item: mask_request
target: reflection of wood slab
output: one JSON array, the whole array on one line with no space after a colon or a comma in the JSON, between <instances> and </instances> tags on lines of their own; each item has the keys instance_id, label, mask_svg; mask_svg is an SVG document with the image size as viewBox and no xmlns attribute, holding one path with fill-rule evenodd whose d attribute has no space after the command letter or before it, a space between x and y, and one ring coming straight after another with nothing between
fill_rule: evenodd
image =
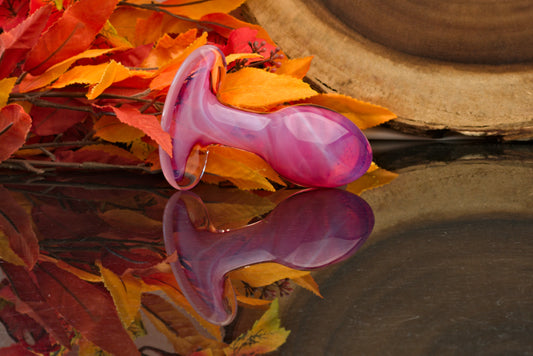
<instances>
[{"instance_id":1,"label":"reflection of wood slab","mask_svg":"<svg viewBox=\"0 0 533 356\"><path fill-rule=\"evenodd\" d=\"M500 135L509 138L533 138L533 24L533 8L518 0L478 2L437 1L415 2L403 0L383 0L366 2L337 0L249 0L247 4L248 10L258 23L262 25L290 57L315 56L308 78L325 91L336 91L389 108L399 116L392 125L405 131L418 133L439 130L450 130L469 135Z\"/></svg>"},{"instance_id":2,"label":"reflection of wood slab","mask_svg":"<svg viewBox=\"0 0 533 356\"><path fill-rule=\"evenodd\" d=\"M282 322L292 333L281 351L281 355L318 354L352 355L355 349L360 354L399 354L420 355L450 353L482 354L487 353L522 353L533 352L530 336L533 329L533 302L531 298L533 278L530 272L533 267L533 160L530 154L521 157L500 155L499 159L488 159L473 155L447 163L432 163L409 166L399 170L400 176L388 185L361 194L374 209L376 223L373 233L365 245L349 260L314 274L325 299L320 299L305 291L298 291L282 303Z\"/></svg>"}]
</instances>

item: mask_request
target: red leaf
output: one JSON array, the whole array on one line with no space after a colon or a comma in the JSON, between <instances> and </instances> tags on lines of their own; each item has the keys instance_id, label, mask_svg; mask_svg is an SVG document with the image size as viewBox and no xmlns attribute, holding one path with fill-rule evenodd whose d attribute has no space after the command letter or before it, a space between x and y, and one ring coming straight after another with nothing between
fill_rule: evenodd
<instances>
[{"instance_id":1,"label":"red leaf","mask_svg":"<svg viewBox=\"0 0 533 356\"><path fill-rule=\"evenodd\" d=\"M40 353L49 353L52 351L56 351L59 349L59 345L54 345L48 332L39 324L36 321L25 314L18 312L13 304L5 304L0 309L0 320L6 329L9 335L21 345ZM12 355L15 353L7 353L3 354L0 348L0 355Z\"/></svg>"},{"instance_id":2,"label":"red leaf","mask_svg":"<svg viewBox=\"0 0 533 356\"><path fill-rule=\"evenodd\" d=\"M95 285L80 279L74 275L57 267L51 263L45 262L38 265L34 272L37 278L41 291L50 305L54 307L81 335L105 351L118 356L122 355L127 356L140 355L132 339L123 327L118 315L113 301L110 295Z\"/></svg>"},{"instance_id":3,"label":"red leaf","mask_svg":"<svg viewBox=\"0 0 533 356\"><path fill-rule=\"evenodd\" d=\"M27 135L31 126L31 118L19 104L12 104L4 107L0 110L0 162L7 159L24 144Z\"/></svg>"},{"instance_id":4,"label":"red leaf","mask_svg":"<svg viewBox=\"0 0 533 356\"><path fill-rule=\"evenodd\" d=\"M27 54L37 42L40 36L48 18L51 12L51 6L47 6L41 8L13 29L0 35L0 78L8 76L16 67L19 62L24 59Z\"/></svg>"},{"instance_id":5,"label":"red leaf","mask_svg":"<svg viewBox=\"0 0 533 356\"><path fill-rule=\"evenodd\" d=\"M23 345L17 344L6 347L0 348L0 355L19 356L36 356L39 354L36 354L26 349Z\"/></svg>"},{"instance_id":6,"label":"red leaf","mask_svg":"<svg viewBox=\"0 0 533 356\"><path fill-rule=\"evenodd\" d=\"M53 107L47 107L33 106L30 112L30 115L33 119L31 131L39 136L56 135L64 132L74 125L84 120L88 115L88 113L83 111L71 110ZM81 104L73 98L63 98L49 98L45 99L52 104L70 106L75 107Z\"/></svg>"},{"instance_id":7,"label":"red leaf","mask_svg":"<svg viewBox=\"0 0 533 356\"><path fill-rule=\"evenodd\" d=\"M170 135L163 130L158 119L153 115L142 114L138 109L133 106L125 104L119 108L111 106L99 107L98 108L108 111L113 111L117 116L120 121L131 126L139 129L154 140L170 155L172 155L172 145Z\"/></svg>"},{"instance_id":8,"label":"red leaf","mask_svg":"<svg viewBox=\"0 0 533 356\"><path fill-rule=\"evenodd\" d=\"M34 75L42 73L49 67L81 52L87 49L96 36L103 27L116 6L118 0L106 0L102 1L86 0L81 0L71 5L64 13L62 17L49 28L41 37L30 53L24 67L24 69Z\"/></svg>"},{"instance_id":9,"label":"red leaf","mask_svg":"<svg viewBox=\"0 0 533 356\"><path fill-rule=\"evenodd\" d=\"M46 302L44 298L35 284L32 277L25 268L3 262L1 266L4 272L8 277L12 291L18 299L14 301L19 312L23 309L25 313L31 317L47 330L50 335L61 344L68 347L70 343L68 332L59 316Z\"/></svg>"},{"instance_id":10,"label":"red leaf","mask_svg":"<svg viewBox=\"0 0 533 356\"><path fill-rule=\"evenodd\" d=\"M0 232L2 232L8 237L10 247L24 262L30 269L37 261L39 251L39 247L37 238L33 230L31 218L28 214L11 195L6 188L0 186Z\"/></svg>"},{"instance_id":11,"label":"red leaf","mask_svg":"<svg viewBox=\"0 0 533 356\"><path fill-rule=\"evenodd\" d=\"M28 13L29 5L27 0L17 0L9 1L3 0L5 1L0 1L0 28L4 31L8 31L15 27L23 21L26 17Z\"/></svg>"}]
</instances>

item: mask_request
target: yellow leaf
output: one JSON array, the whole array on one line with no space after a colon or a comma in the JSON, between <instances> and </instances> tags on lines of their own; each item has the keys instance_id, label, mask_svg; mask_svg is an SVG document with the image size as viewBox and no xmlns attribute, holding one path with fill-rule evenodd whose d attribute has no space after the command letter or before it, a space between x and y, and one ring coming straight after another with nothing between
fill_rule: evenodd
<instances>
[{"instance_id":1,"label":"yellow leaf","mask_svg":"<svg viewBox=\"0 0 533 356\"><path fill-rule=\"evenodd\" d=\"M307 73L310 67L313 56L308 57L291 59L281 61L281 66L275 70L275 74L283 74L292 76L299 79L303 79Z\"/></svg>"},{"instance_id":2,"label":"yellow leaf","mask_svg":"<svg viewBox=\"0 0 533 356\"><path fill-rule=\"evenodd\" d=\"M217 94L220 101L231 106L260 110L265 110L276 105L292 101L301 100L318 94L306 83L293 77L286 75L279 75L260 69L247 67L233 73L228 73L225 78L221 83Z\"/></svg>"},{"instance_id":3,"label":"yellow leaf","mask_svg":"<svg viewBox=\"0 0 533 356\"><path fill-rule=\"evenodd\" d=\"M310 274L292 279L293 282L306 289L312 292L316 295L322 298L322 296L320 293L318 285L314 279L311 274Z\"/></svg>"},{"instance_id":4,"label":"yellow leaf","mask_svg":"<svg viewBox=\"0 0 533 356\"><path fill-rule=\"evenodd\" d=\"M60 77L63 73L67 71L73 63L80 59L97 57L104 54L121 49L122 48L113 48L109 49L91 49L69 58L51 67L41 74L42 75L34 76L29 74L25 76L19 86L19 92L26 92L41 88L49 84L54 80Z\"/></svg>"},{"instance_id":5,"label":"yellow leaf","mask_svg":"<svg viewBox=\"0 0 533 356\"><path fill-rule=\"evenodd\" d=\"M363 191L373 189L389 183L396 178L398 174L386 170L379 167L373 163L367 172L362 176L358 179L351 183L347 184L346 190L353 193L358 195L362 193Z\"/></svg>"},{"instance_id":6,"label":"yellow leaf","mask_svg":"<svg viewBox=\"0 0 533 356\"><path fill-rule=\"evenodd\" d=\"M11 77L9 78L5 78L0 80L0 109L7 105L7 102L9 98L9 94L10 94L14 86L17 79L16 77Z\"/></svg>"},{"instance_id":7,"label":"yellow leaf","mask_svg":"<svg viewBox=\"0 0 533 356\"><path fill-rule=\"evenodd\" d=\"M123 325L126 329L133 322L139 311L141 306L141 282L130 274L125 274L120 277L110 270L104 267L98 262L96 263L99 268L105 286L110 293L112 297Z\"/></svg>"},{"instance_id":8,"label":"yellow leaf","mask_svg":"<svg viewBox=\"0 0 533 356\"><path fill-rule=\"evenodd\" d=\"M332 94L320 94L301 101L301 103L307 103L327 107L340 113L347 117L362 130L368 128L381 124L397 117L387 109L379 106L361 101L344 95L330 93Z\"/></svg>"},{"instance_id":9,"label":"yellow leaf","mask_svg":"<svg viewBox=\"0 0 533 356\"><path fill-rule=\"evenodd\" d=\"M255 322L253 326L250 330L233 341L228 347L224 349L225 354L229 356L259 355L274 351L285 342L290 332L280 326L280 320L278 315L279 311L279 302L277 299L272 302L270 307L259 320Z\"/></svg>"},{"instance_id":10,"label":"yellow leaf","mask_svg":"<svg viewBox=\"0 0 533 356\"><path fill-rule=\"evenodd\" d=\"M100 34L106 38L113 46L118 47L129 48L133 48L133 45L124 37L118 34L118 32L111 22L108 20L101 31L100 30Z\"/></svg>"},{"instance_id":11,"label":"yellow leaf","mask_svg":"<svg viewBox=\"0 0 533 356\"><path fill-rule=\"evenodd\" d=\"M41 254L39 256L39 261L44 261L54 263L58 267L71 273L75 275L79 278L86 281L96 283L102 282L102 277L98 275L90 273L80 269L68 264L62 260L58 260L52 257Z\"/></svg>"},{"instance_id":12,"label":"yellow leaf","mask_svg":"<svg viewBox=\"0 0 533 356\"><path fill-rule=\"evenodd\" d=\"M186 16L193 19L199 19L206 14L215 13L228 13L237 8L245 2L245 0L223 0L199 2L195 3L188 0L168 0L163 3L166 5L183 5L179 6L164 8L177 15ZM184 5L189 4L191 5Z\"/></svg>"},{"instance_id":13,"label":"yellow leaf","mask_svg":"<svg viewBox=\"0 0 533 356\"><path fill-rule=\"evenodd\" d=\"M243 281L253 287L259 287L269 285L277 281L287 278L291 279L304 277L310 273L307 271L296 270L276 263L268 262L266 263L256 264L240 268L229 273L229 278Z\"/></svg>"},{"instance_id":14,"label":"yellow leaf","mask_svg":"<svg viewBox=\"0 0 533 356\"><path fill-rule=\"evenodd\" d=\"M210 218L210 222L218 229L224 230L227 229L233 229L245 226L253 219L261 216L271 211L276 205L267 199L261 199L262 201L256 204L234 203L230 202L205 204Z\"/></svg>"},{"instance_id":15,"label":"yellow leaf","mask_svg":"<svg viewBox=\"0 0 533 356\"><path fill-rule=\"evenodd\" d=\"M209 146L209 156L206 167L205 172L219 176L224 177L229 180L241 189L245 190L256 189L263 189L269 191L275 191L274 186L266 179L268 178L281 184L284 184L275 171L265 162L259 157L254 154L241 150L237 150L222 146Z\"/></svg>"},{"instance_id":16,"label":"yellow leaf","mask_svg":"<svg viewBox=\"0 0 533 356\"><path fill-rule=\"evenodd\" d=\"M139 129L123 123L117 118L114 116L103 116L96 121L93 128L95 131L95 136L109 142L117 142L128 143L145 136L145 133Z\"/></svg>"},{"instance_id":17,"label":"yellow leaf","mask_svg":"<svg viewBox=\"0 0 533 356\"><path fill-rule=\"evenodd\" d=\"M143 67L160 67L164 65L180 55L184 50L196 40L197 33L197 29L192 29L179 35L175 38L170 37L168 34L164 34L158 41L157 43L143 63Z\"/></svg>"},{"instance_id":18,"label":"yellow leaf","mask_svg":"<svg viewBox=\"0 0 533 356\"><path fill-rule=\"evenodd\" d=\"M11 249L9 240L7 236L5 235L3 231L0 231L0 259L18 266L25 266L25 262Z\"/></svg>"}]
</instances>

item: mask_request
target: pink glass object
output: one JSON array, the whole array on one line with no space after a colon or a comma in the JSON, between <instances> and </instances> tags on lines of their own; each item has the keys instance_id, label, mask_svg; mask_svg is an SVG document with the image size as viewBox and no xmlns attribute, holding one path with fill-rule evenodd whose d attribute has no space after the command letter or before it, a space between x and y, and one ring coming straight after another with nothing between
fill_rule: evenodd
<instances>
[{"instance_id":1,"label":"pink glass object","mask_svg":"<svg viewBox=\"0 0 533 356\"><path fill-rule=\"evenodd\" d=\"M367 171L372 159L371 148L364 134L346 117L334 111L314 105L300 105L290 106L271 113L259 113L246 111L220 104L214 92L226 70L224 56L215 46L207 45L201 47L188 56L180 68L169 90L164 106L161 123L164 130L171 135L173 146L173 158L160 148L160 159L163 172L168 182L177 189L189 189L196 185L204 172L207 156L192 148L198 145L205 147L211 144L220 144L256 153L268 162L280 175L297 184L310 187L337 187L355 180Z\"/></svg>"},{"instance_id":2,"label":"pink glass object","mask_svg":"<svg viewBox=\"0 0 533 356\"><path fill-rule=\"evenodd\" d=\"M181 290L189 302L202 317L214 324L225 325L232 321L236 313L236 300L233 288L226 277L227 273L238 268L261 262L276 262L298 270L311 270L341 261L352 255L366 240L374 226L374 216L370 207L363 199L347 191L332 189L312 189L292 196L280 203L265 219L242 228L223 232L213 232L205 207L200 199L191 192L178 192L171 197L166 206L163 219L164 239L167 252L170 255L177 251L177 261L170 263ZM188 211L193 212L195 224L191 223Z\"/></svg>"}]
</instances>

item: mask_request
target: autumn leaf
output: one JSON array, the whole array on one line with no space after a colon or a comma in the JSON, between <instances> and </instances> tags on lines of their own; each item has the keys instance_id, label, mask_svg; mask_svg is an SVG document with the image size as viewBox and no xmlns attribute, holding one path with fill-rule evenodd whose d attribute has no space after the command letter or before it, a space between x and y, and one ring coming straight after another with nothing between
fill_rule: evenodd
<instances>
[{"instance_id":1,"label":"autumn leaf","mask_svg":"<svg viewBox=\"0 0 533 356\"><path fill-rule=\"evenodd\" d=\"M78 278L74 275L61 269L50 263L43 262L34 270L41 291L47 301L65 320L90 341L104 350L118 356L122 355L127 356L140 355L133 341L124 328L119 318L113 301L109 294L92 284Z\"/></svg>"},{"instance_id":2,"label":"autumn leaf","mask_svg":"<svg viewBox=\"0 0 533 356\"><path fill-rule=\"evenodd\" d=\"M310 56L309 57L290 59L281 60L281 66L275 70L275 74L283 74L288 75L294 77L298 79L303 79L306 75L311 65L312 58L314 57Z\"/></svg>"},{"instance_id":3,"label":"autumn leaf","mask_svg":"<svg viewBox=\"0 0 533 356\"><path fill-rule=\"evenodd\" d=\"M29 7L29 2L26 0L14 0L10 1L0 1L0 29L3 31L8 31L15 27L23 21L26 17L28 13Z\"/></svg>"},{"instance_id":4,"label":"autumn leaf","mask_svg":"<svg viewBox=\"0 0 533 356\"><path fill-rule=\"evenodd\" d=\"M0 162L7 159L24 144L27 135L31 126L31 118L23 109L19 104L11 104L4 107L0 110Z\"/></svg>"},{"instance_id":5,"label":"autumn leaf","mask_svg":"<svg viewBox=\"0 0 533 356\"><path fill-rule=\"evenodd\" d=\"M268 33L264 28L259 25L246 22L238 19L226 13L218 12L213 12L201 17L200 21L204 22L208 22L213 29L215 31L225 38L229 38L231 32L235 29L246 27L252 29L257 30L257 37L263 39L270 44L275 45L275 43L270 37Z\"/></svg>"},{"instance_id":6,"label":"autumn leaf","mask_svg":"<svg viewBox=\"0 0 533 356\"><path fill-rule=\"evenodd\" d=\"M274 351L285 342L290 332L280 326L280 320L278 315L279 311L279 302L276 298L271 304L270 308L266 311L260 319L256 321L251 329L246 333L241 335L231 343L228 347L224 349L225 354L229 356L259 355Z\"/></svg>"},{"instance_id":7,"label":"autumn leaf","mask_svg":"<svg viewBox=\"0 0 533 356\"><path fill-rule=\"evenodd\" d=\"M59 97L57 98L52 98L42 99L44 104L45 103L49 104L49 106L33 106L30 111L30 115L33 120L31 132L40 136L55 135L63 133L68 129L76 124L85 120L88 116L88 112L84 111L75 110L80 104L78 99L66 97ZM74 108L71 110L64 109L68 107Z\"/></svg>"},{"instance_id":8,"label":"autumn leaf","mask_svg":"<svg viewBox=\"0 0 533 356\"><path fill-rule=\"evenodd\" d=\"M175 352L181 355L188 355L197 350L213 348L222 348L224 344L201 335L193 323L173 305L158 295L147 293L142 296L142 307L145 314L159 331L167 337L174 347Z\"/></svg>"},{"instance_id":9,"label":"autumn leaf","mask_svg":"<svg viewBox=\"0 0 533 356\"><path fill-rule=\"evenodd\" d=\"M207 42L207 33L204 33L193 42L183 51L179 55L169 62L168 62L161 68L159 70L156 76L150 84L150 89L155 90L162 90L170 86L179 68L188 55L192 53L196 49L206 44Z\"/></svg>"},{"instance_id":10,"label":"autumn leaf","mask_svg":"<svg viewBox=\"0 0 533 356\"><path fill-rule=\"evenodd\" d=\"M196 40L197 36L197 29L191 29L173 38L167 34L161 37L142 65L149 68L154 67L161 67L180 55L184 50Z\"/></svg>"},{"instance_id":11,"label":"autumn leaf","mask_svg":"<svg viewBox=\"0 0 533 356\"><path fill-rule=\"evenodd\" d=\"M39 250L38 241L32 226L32 220L29 214L20 205L6 188L0 186L0 237L5 236L9 242L9 247L24 263L31 270L37 260Z\"/></svg>"},{"instance_id":12,"label":"autumn leaf","mask_svg":"<svg viewBox=\"0 0 533 356\"><path fill-rule=\"evenodd\" d=\"M115 8L118 0L105 0L101 1L85 0L79 0L71 5L65 11L60 19L56 22L41 36L36 44L30 52L27 60L24 65L24 70L29 72L34 75L40 74L53 65L78 54L89 48L96 35L101 31L109 17Z\"/></svg>"},{"instance_id":13,"label":"autumn leaf","mask_svg":"<svg viewBox=\"0 0 533 356\"><path fill-rule=\"evenodd\" d=\"M142 114L138 109L133 106L128 104L124 104L120 108L112 106L100 107L100 109L114 112L119 120L124 123L143 131L160 145L162 149L170 155L172 155L172 145L170 135L162 129L159 121L154 115Z\"/></svg>"},{"instance_id":14,"label":"autumn leaf","mask_svg":"<svg viewBox=\"0 0 533 356\"><path fill-rule=\"evenodd\" d=\"M119 49L108 48L110 49L89 49L75 56L70 57L50 67L44 73L35 76L30 74L26 75L18 87L19 91L23 93L38 89L46 86L58 78L69 69L72 64L81 59L94 58Z\"/></svg>"},{"instance_id":15,"label":"autumn leaf","mask_svg":"<svg viewBox=\"0 0 533 356\"><path fill-rule=\"evenodd\" d=\"M267 286L277 281L287 278L291 279L304 277L310 273L307 271L302 271L293 269L276 263L269 262L267 263L263 263L247 266L233 271L229 273L230 278L243 281L253 287Z\"/></svg>"},{"instance_id":16,"label":"autumn leaf","mask_svg":"<svg viewBox=\"0 0 533 356\"><path fill-rule=\"evenodd\" d=\"M108 115L103 115L100 119L96 121L93 127L95 131L95 136L109 142L117 142L128 143L133 141L139 139L145 135L145 133L139 129L126 124L121 122L117 117Z\"/></svg>"},{"instance_id":17,"label":"autumn leaf","mask_svg":"<svg viewBox=\"0 0 533 356\"><path fill-rule=\"evenodd\" d=\"M9 95L11 92L14 86L17 79L16 77L10 77L12 78L8 78L0 79L0 110L7 105L8 99L9 99Z\"/></svg>"},{"instance_id":18,"label":"autumn leaf","mask_svg":"<svg viewBox=\"0 0 533 356\"><path fill-rule=\"evenodd\" d=\"M248 67L233 73L228 73L220 85L217 95L220 101L228 105L243 108L250 109L265 110L276 105L292 101L301 100L318 94L306 83L291 76L273 74L261 69Z\"/></svg>"},{"instance_id":19,"label":"autumn leaf","mask_svg":"<svg viewBox=\"0 0 533 356\"><path fill-rule=\"evenodd\" d=\"M319 290L319 286L318 285L310 273L301 277L298 277L291 279L294 283L312 292L316 295L321 298L323 298Z\"/></svg>"},{"instance_id":20,"label":"autumn leaf","mask_svg":"<svg viewBox=\"0 0 533 356\"><path fill-rule=\"evenodd\" d=\"M46 301L42 294L42 290L35 284L34 277L23 267L11 265L5 262L0 265L3 271L10 281L10 287L13 292L14 299L12 301L15 305L18 311L26 314L40 323L53 338L62 345L68 347L70 344L69 335L70 331L66 326L61 318L57 313Z\"/></svg>"},{"instance_id":21,"label":"autumn leaf","mask_svg":"<svg viewBox=\"0 0 533 356\"><path fill-rule=\"evenodd\" d=\"M286 185L279 176L265 161L255 154L246 151L233 149L228 147L215 145L209 147L209 157L205 171L207 173L213 174L227 179L233 183L238 187L245 190L258 189L263 189L269 191L275 191L275 189L267 179L268 178L281 185Z\"/></svg>"},{"instance_id":22,"label":"autumn leaf","mask_svg":"<svg viewBox=\"0 0 533 356\"><path fill-rule=\"evenodd\" d=\"M189 0L168 0L161 3L171 12L178 15L186 16L193 19L199 19L206 14L215 13L228 13L237 8L245 2L245 0L226 0L210 1L192 2Z\"/></svg>"},{"instance_id":23,"label":"autumn leaf","mask_svg":"<svg viewBox=\"0 0 533 356\"><path fill-rule=\"evenodd\" d=\"M116 275L114 272L104 267L98 262L97 262L104 284L112 297L118 312L118 314L125 328L128 328L135 319L139 312L141 305L141 295L142 289L141 282L130 274L125 274L121 276Z\"/></svg>"},{"instance_id":24,"label":"autumn leaf","mask_svg":"<svg viewBox=\"0 0 533 356\"><path fill-rule=\"evenodd\" d=\"M0 79L8 76L18 64L19 62L23 60L37 42L51 12L51 6L44 6L31 15L14 28L4 33L0 34ZM9 3L7 0L3 3Z\"/></svg>"},{"instance_id":25,"label":"autumn leaf","mask_svg":"<svg viewBox=\"0 0 533 356\"><path fill-rule=\"evenodd\" d=\"M391 112L387 109L379 106L361 101L344 95L329 93L327 94L321 94L301 100L300 103L307 103L322 106L336 111L347 117L362 130L375 126L396 118L396 115Z\"/></svg>"},{"instance_id":26,"label":"autumn leaf","mask_svg":"<svg viewBox=\"0 0 533 356\"><path fill-rule=\"evenodd\" d=\"M362 176L358 179L351 183L347 184L346 190L358 195L364 191L376 188L389 183L396 178L398 174L386 170L379 167L373 162L368 171Z\"/></svg>"}]
</instances>

